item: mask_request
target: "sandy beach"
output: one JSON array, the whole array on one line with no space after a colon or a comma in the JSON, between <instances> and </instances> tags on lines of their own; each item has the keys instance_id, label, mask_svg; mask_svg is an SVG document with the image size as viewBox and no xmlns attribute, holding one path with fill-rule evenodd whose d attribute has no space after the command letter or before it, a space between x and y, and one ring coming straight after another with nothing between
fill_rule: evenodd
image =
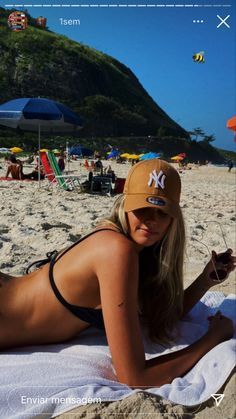
<instances>
[{"instance_id":1,"label":"sandy beach","mask_svg":"<svg viewBox=\"0 0 236 419\"><path fill-rule=\"evenodd\" d=\"M43 181L39 190L37 182L15 181L0 181L0 205L1 209L0 224L0 247L1 251L0 266L1 271L15 275L23 274L27 266L31 261L45 257L46 252L64 248L74 242L96 225L99 220L108 215L116 196L107 196L95 194L70 192L53 187L49 187L47 181ZM181 172L182 187L181 206L185 217L187 237L185 264L185 287L189 285L201 271L209 258L209 252L213 249L217 252L226 250L226 246L235 250L235 186L236 174L235 167L229 174L227 167L208 166L192 167L192 169ZM93 418L120 417L159 418L163 417L208 418L234 418L236 401L235 386L235 377L232 376L222 390L226 395L218 408L213 399L198 408L191 409L178 405L174 405L158 397L140 393L118 402L104 403L100 405L83 406L61 416L59 418L77 418L86 417ZM226 294L235 293L235 275L231 274L229 279L213 288ZM87 178L88 173L79 161L70 162L70 170L83 179ZM126 177L131 164L118 164L112 161L111 165L117 176ZM0 176L4 176L6 171L3 159L0 163ZM108 166L109 162L103 162L104 166ZM31 170L29 167L24 171Z\"/></svg>"}]
</instances>

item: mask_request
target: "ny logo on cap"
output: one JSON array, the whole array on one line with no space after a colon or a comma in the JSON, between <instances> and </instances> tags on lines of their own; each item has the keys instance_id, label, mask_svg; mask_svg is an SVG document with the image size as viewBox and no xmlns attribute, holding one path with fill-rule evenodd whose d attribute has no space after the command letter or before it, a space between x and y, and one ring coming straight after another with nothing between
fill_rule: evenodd
<instances>
[{"instance_id":1,"label":"ny logo on cap","mask_svg":"<svg viewBox=\"0 0 236 419\"><path fill-rule=\"evenodd\" d=\"M153 181L155 181L155 188L161 187L163 190L165 186L164 184L166 177L162 171L159 172L159 175L156 170L153 170L150 174L149 180L148 182L148 186L151 186Z\"/></svg>"}]
</instances>

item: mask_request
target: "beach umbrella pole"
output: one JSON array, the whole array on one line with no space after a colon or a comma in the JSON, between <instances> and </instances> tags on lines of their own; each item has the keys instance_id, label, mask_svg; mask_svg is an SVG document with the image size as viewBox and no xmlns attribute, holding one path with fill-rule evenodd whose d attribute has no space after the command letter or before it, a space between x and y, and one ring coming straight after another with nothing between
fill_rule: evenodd
<instances>
[{"instance_id":1,"label":"beach umbrella pole","mask_svg":"<svg viewBox=\"0 0 236 419\"><path fill-rule=\"evenodd\" d=\"M38 161L38 188L40 188L40 168L41 164L40 153L41 146L40 133L41 135L40 129L40 125L39 123L38 130L38 154L39 152Z\"/></svg>"},{"instance_id":2,"label":"beach umbrella pole","mask_svg":"<svg viewBox=\"0 0 236 419\"><path fill-rule=\"evenodd\" d=\"M69 174L69 143L67 139L66 144L66 153L67 157L66 155L67 161L67 170Z\"/></svg>"}]
</instances>

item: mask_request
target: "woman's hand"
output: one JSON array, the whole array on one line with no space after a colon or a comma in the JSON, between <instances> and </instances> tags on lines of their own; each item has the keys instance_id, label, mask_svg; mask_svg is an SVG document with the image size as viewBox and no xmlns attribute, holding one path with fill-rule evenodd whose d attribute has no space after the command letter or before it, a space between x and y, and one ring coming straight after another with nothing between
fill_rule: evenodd
<instances>
[{"instance_id":1,"label":"woman's hand","mask_svg":"<svg viewBox=\"0 0 236 419\"><path fill-rule=\"evenodd\" d=\"M209 316L208 319L210 323L209 325L208 334L213 337L212 338L217 340L219 343L232 338L234 331L233 323L232 320L227 317L223 315L222 315L220 311L216 311L218 312L213 316Z\"/></svg>"},{"instance_id":2,"label":"woman's hand","mask_svg":"<svg viewBox=\"0 0 236 419\"><path fill-rule=\"evenodd\" d=\"M236 259L232 254L233 253L232 249L228 249L227 251L222 253L216 254L216 252L212 250L212 258L207 264L203 271L201 276L203 277L206 284L210 287L214 286L218 283L226 280L231 272L235 269L235 265Z\"/></svg>"}]
</instances>

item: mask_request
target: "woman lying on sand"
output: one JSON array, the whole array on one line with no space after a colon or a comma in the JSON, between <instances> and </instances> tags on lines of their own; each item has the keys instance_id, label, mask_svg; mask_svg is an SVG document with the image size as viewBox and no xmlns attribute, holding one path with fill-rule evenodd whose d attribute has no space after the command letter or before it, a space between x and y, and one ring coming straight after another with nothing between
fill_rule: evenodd
<instances>
[{"instance_id":1,"label":"woman lying on sand","mask_svg":"<svg viewBox=\"0 0 236 419\"><path fill-rule=\"evenodd\" d=\"M176 170L166 162L158 159L154 159L141 162L133 166L128 175L123 195L118 198L109 219L104 221L90 234L61 253L53 252L42 268L21 277L12 277L2 274L2 286L0 290L0 349L27 345L57 343L71 339L91 325L105 330L118 380L132 387L143 388L171 383L173 379L184 375L195 365L200 358L218 344L231 338L233 334L232 321L218 312L209 322L209 330L193 344L179 351L154 358L146 361L144 351L140 324L144 321L152 339L161 342L171 341L171 331L176 322L192 308L205 293L209 289L216 284L216 268L221 279L226 279L235 267L231 249L227 251L221 261L216 253L212 251L212 258L198 278L184 292L183 287L183 260L185 237L183 217L179 205L181 185L180 178Z\"/></svg>"}]
</instances>

